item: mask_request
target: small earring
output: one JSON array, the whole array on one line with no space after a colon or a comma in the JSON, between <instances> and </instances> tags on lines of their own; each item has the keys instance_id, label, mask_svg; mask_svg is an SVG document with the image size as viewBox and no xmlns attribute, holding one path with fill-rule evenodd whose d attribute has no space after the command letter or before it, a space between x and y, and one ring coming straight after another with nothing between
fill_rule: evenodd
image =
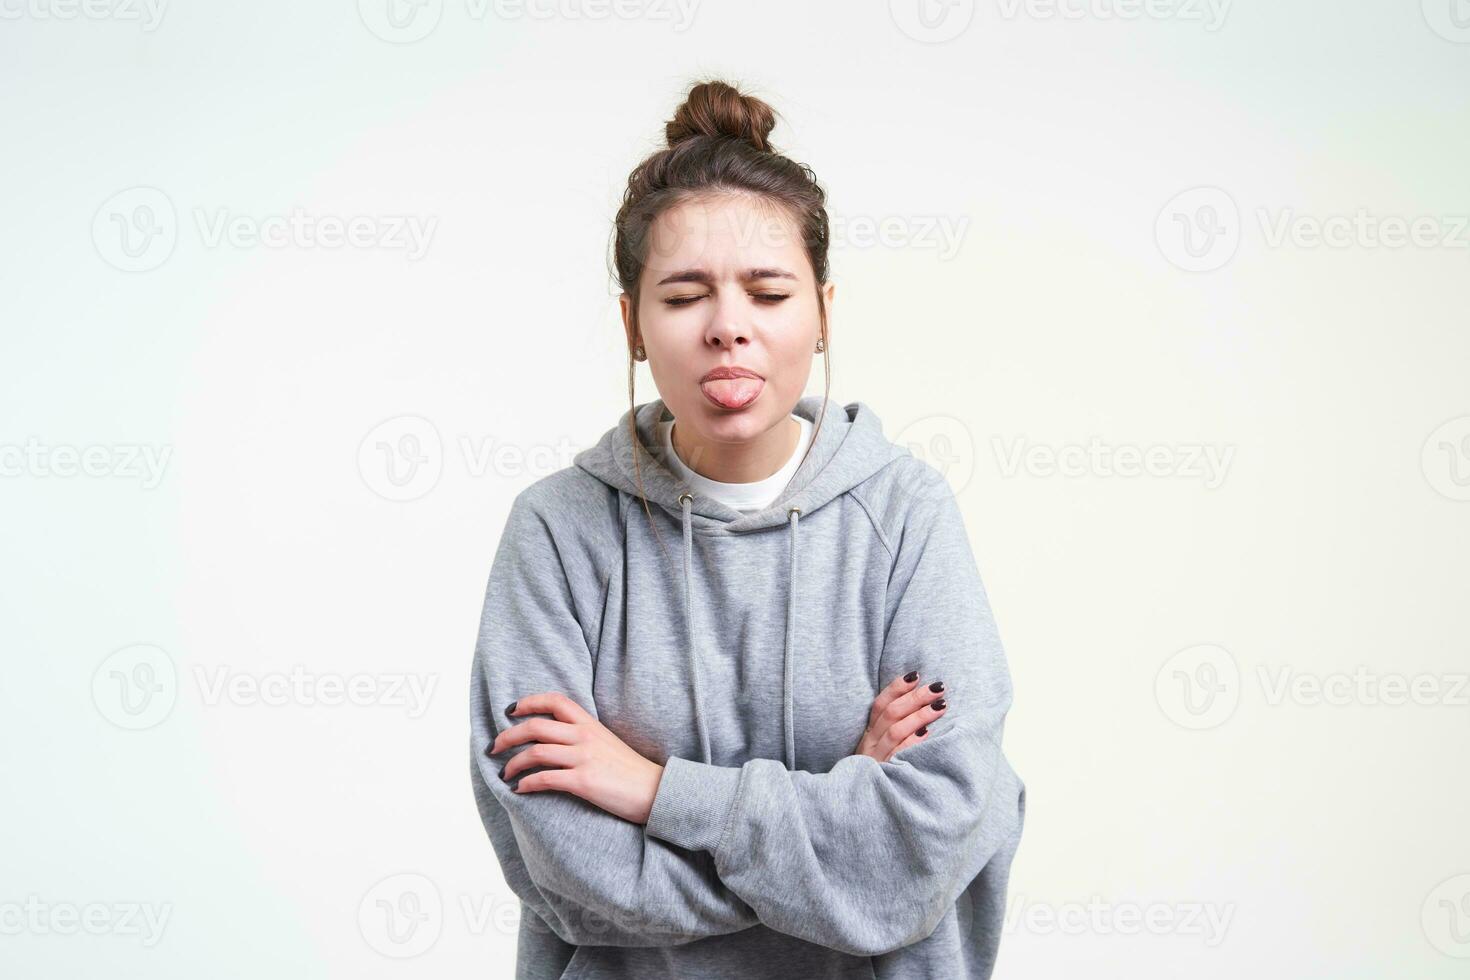
<instances>
[{"instance_id":1,"label":"small earring","mask_svg":"<svg viewBox=\"0 0 1470 980\"><path fill-rule=\"evenodd\" d=\"M635 361L646 361L646 353L642 344L635 346L633 353Z\"/></svg>"},{"instance_id":2,"label":"small earring","mask_svg":"<svg viewBox=\"0 0 1470 980\"><path fill-rule=\"evenodd\" d=\"M824 352L824 338L819 337L817 341L815 351L819 353Z\"/></svg>"}]
</instances>

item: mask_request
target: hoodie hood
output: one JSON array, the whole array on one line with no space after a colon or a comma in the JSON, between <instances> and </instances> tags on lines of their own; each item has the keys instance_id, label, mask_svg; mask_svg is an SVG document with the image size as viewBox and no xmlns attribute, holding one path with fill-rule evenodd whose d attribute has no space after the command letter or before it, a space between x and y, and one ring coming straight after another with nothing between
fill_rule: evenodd
<instances>
[{"instance_id":1,"label":"hoodie hood","mask_svg":"<svg viewBox=\"0 0 1470 980\"><path fill-rule=\"evenodd\" d=\"M734 534L785 524L789 507L796 507L806 516L879 471L892 460L908 453L888 441L873 410L859 401L844 405L828 400L824 415L822 396L804 396L791 411L811 421L815 428L811 449L782 494L764 510L744 513L710 497L697 494L666 462L656 426L674 416L661 399L646 402L627 413L592 446L575 455L572 464L635 498L639 495L633 461L636 453L642 482L650 506L657 505L678 517L686 505L698 523ZM635 447L628 428L629 414L634 416L639 442ZM693 498L681 504L681 494L688 494Z\"/></svg>"},{"instance_id":2,"label":"hoodie hood","mask_svg":"<svg viewBox=\"0 0 1470 980\"><path fill-rule=\"evenodd\" d=\"M702 762L713 762L707 726L701 713L700 658L696 645L693 577L695 526L703 533L740 535L785 525L789 539L789 557L785 578L787 602L783 678L784 749L787 768L795 771L795 747L792 698L796 620L795 588L799 549L799 522L875 474L895 459L910 454L887 440L875 413L860 401L844 405L828 400L823 414L823 396L808 396L800 399L792 411L814 423L814 435L808 454L778 498L766 508L745 514L714 498L699 494L668 465L656 427L674 416L660 398L641 404L628 412L592 446L575 455L572 464L637 501L639 477L650 507L659 507L680 520L683 533L683 585L686 633L684 647ZM631 415L638 435L636 444L628 428Z\"/></svg>"}]
</instances>

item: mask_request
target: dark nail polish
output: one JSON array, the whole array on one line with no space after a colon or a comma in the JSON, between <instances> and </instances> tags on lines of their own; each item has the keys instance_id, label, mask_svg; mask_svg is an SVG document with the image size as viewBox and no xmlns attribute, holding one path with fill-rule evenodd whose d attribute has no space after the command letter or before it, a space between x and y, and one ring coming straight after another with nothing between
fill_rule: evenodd
<instances>
[{"instance_id":1,"label":"dark nail polish","mask_svg":"<svg viewBox=\"0 0 1470 980\"><path fill-rule=\"evenodd\" d=\"M944 690L944 686L942 681L936 681L929 685L929 689L934 693L938 693Z\"/></svg>"},{"instance_id":2,"label":"dark nail polish","mask_svg":"<svg viewBox=\"0 0 1470 980\"><path fill-rule=\"evenodd\" d=\"M518 701L512 703L506 707L505 712L508 716L512 715L518 703Z\"/></svg>"},{"instance_id":3,"label":"dark nail polish","mask_svg":"<svg viewBox=\"0 0 1470 980\"><path fill-rule=\"evenodd\" d=\"M923 737L927 733L928 729L928 725L926 724L916 731L916 735Z\"/></svg>"},{"instance_id":4,"label":"dark nail polish","mask_svg":"<svg viewBox=\"0 0 1470 980\"><path fill-rule=\"evenodd\" d=\"M505 768L506 767L502 766L499 772L499 776L504 782L505 778Z\"/></svg>"},{"instance_id":5,"label":"dark nail polish","mask_svg":"<svg viewBox=\"0 0 1470 980\"><path fill-rule=\"evenodd\" d=\"M946 706L946 701L943 697L931 703L931 708L937 711L943 710Z\"/></svg>"},{"instance_id":6,"label":"dark nail polish","mask_svg":"<svg viewBox=\"0 0 1470 980\"><path fill-rule=\"evenodd\" d=\"M903 676L903 680L908 683L911 683L917 679L918 675L918 671L912 671Z\"/></svg>"}]
</instances>

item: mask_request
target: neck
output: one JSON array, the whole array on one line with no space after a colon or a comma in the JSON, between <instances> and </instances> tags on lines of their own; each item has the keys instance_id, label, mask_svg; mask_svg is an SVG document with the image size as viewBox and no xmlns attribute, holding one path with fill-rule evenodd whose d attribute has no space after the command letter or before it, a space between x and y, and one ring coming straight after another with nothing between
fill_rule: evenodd
<instances>
[{"instance_id":1,"label":"neck","mask_svg":"<svg viewBox=\"0 0 1470 980\"><path fill-rule=\"evenodd\" d=\"M734 443L702 441L697 433L680 428L676 421L670 433L675 452L687 467L707 479L725 483L751 483L770 477L789 461L799 441L801 429L800 423L788 413L782 421L755 438Z\"/></svg>"}]
</instances>

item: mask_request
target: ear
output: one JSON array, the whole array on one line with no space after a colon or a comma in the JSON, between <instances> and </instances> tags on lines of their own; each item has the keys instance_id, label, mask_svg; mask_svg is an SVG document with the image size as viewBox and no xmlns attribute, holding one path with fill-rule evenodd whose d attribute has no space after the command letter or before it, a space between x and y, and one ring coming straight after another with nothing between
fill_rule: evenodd
<instances>
[{"instance_id":1,"label":"ear","mask_svg":"<svg viewBox=\"0 0 1470 980\"><path fill-rule=\"evenodd\" d=\"M634 332L632 299L629 293L625 292L619 296L620 311L627 338L628 350L632 351L639 341Z\"/></svg>"},{"instance_id":2,"label":"ear","mask_svg":"<svg viewBox=\"0 0 1470 980\"><path fill-rule=\"evenodd\" d=\"M826 331L829 339L832 333L832 311L835 298L835 282L829 279L827 283L823 285L821 290L822 300L826 313Z\"/></svg>"}]
</instances>

